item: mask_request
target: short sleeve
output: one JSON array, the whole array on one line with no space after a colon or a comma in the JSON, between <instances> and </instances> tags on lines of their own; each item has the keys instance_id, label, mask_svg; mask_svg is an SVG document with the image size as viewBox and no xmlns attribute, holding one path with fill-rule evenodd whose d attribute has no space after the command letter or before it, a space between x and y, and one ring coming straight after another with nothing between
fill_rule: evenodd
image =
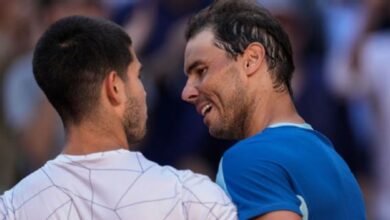
<instances>
[{"instance_id":1,"label":"short sleeve","mask_svg":"<svg viewBox=\"0 0 390 220\"><path fill-rule=\"evenodd\" d=\"M255 159L250 153L246 154L228 154L223 157L218 175L221 176L225 183L218 183L225 187L234 202L237 206L239 219L247 219L262 215L274 211L287 210L302 215L300 208L301 203L294 191L287 171L279 164L273 161L269 161L262 159Z\"/></svg>"},{"instance_id":2,"label":"short sleeve","mask_svg":"<svg viewBox=\"0 0 390 220\"><path fill-rule=\"evenodd\" d=\"M180 178L183 182L183 198L182 196L183 206L187 219L191 219L230 220L237 219L237 215L236 208L229 198L225 194L222 189L207 177L202 175L195 174L190 171L185 171L185 174Z\"/></svg>"}]
</instances>

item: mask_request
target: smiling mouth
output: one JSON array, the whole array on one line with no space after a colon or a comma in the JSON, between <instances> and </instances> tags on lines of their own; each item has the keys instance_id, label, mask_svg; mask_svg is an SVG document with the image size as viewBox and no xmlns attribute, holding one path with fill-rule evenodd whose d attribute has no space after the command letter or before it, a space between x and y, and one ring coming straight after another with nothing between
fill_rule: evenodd
<instances>
[{"instance_id":1,"label":"smiling mouth","mask_svg":"<svg viewBox=\"0 0 390 220\"><path fill-rule=\"evenodd\" d=\"M204 116L211 111L212 107L212 105L210 104L208 104L204 106L201 111L202 116Z\"/></svg>"}]
</instances>

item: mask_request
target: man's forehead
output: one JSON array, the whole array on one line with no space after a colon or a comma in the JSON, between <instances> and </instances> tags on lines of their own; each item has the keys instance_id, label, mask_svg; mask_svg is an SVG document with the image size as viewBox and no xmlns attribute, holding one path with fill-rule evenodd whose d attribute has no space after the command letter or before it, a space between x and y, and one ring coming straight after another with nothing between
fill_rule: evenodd
<instances>
[{"instance_id":1,"label":"man's forehead","mask_svg":"<svg viewBox=\"0 0 390 220\"><path fill-rule=\"evenodd\" d=\"M214 40L214 36L213 32L209 29L204 29L206 30L203 30L190 39L187 43L186 48L186 53L189 52L195 51L199 49L202 49L215 45L213 44Z\"/></svg>"},{"instance_id":2,"label":"man's forehead","mask_svg":"<svg viewBox=\"0 0 390 220\"><path fill-rule=\"evenodd\" d=\"M185 65L191 65L191 62L194 62L200 59L200 60L205 58L204 57L212 55L214 50L220 49L216 47L214 43L214 35L212 31L208 29L207 29L200 32L188 41L186 46L185 53Z\"/></svg>"}]
</instances>

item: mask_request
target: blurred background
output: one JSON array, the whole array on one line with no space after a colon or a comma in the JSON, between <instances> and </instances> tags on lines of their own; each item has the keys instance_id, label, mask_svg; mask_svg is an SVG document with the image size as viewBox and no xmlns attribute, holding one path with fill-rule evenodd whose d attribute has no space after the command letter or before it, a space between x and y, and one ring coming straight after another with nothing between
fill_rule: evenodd
<instances>
[{"instance_id":1,"label":"blurred background","mask_svg":"<svg viewBox=\"0 0 390 220\"><path fill-rule=\"evenodd\" d=\"M235 142L217 140L209 136L207 129L193 107L181 101L180 95L186 79L183 72L184 30L188 17L209 4L210 0L0 0L0 194L62 151L64 136L61 122L34 80L31 63L34 45L41 34L50 24L62 17L76 14L102 17L112 20L125 28L132 38L137 55L145 67L142 76L148 96L149 117L147 138L136 150L143 152L146 157L163 165L170 165L183 169L190 169L205 174L214 179L219 160L223 152ZM347 162L360 183L365 196L369 219L390 220L390 0L256 0L277 17L289 35L293 46L296 69L293 81L294 99L299 112L315 129L320 131L331 139L336 149Z\"/></svg>"}]
</instances>

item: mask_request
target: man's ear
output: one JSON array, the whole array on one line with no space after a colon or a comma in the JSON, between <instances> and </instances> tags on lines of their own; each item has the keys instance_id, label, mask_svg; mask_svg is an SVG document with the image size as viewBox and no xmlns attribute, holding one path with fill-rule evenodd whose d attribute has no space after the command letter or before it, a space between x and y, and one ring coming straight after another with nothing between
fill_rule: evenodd
<instances>
[{"instance_id":1,"label":"man's ear","mask_svg":"<svg viewBox=\"0 0 390 220\"><path fill-rule=\"evenodd\" d=\"M116 71L111 71L107 76L104 81L104 85L105 93L106 94L109 101L112 105L119 105L123 100L124 85L122 79L121 79Z\"/></svg>"},{"instance_id":2,"label":"man's ear","mask_svg":"<svg viewBox=\"0 0 390 220\"><path fill-rule=\"evenodd\" d=\"M266 53L265 49L263 45L257 42L252 42L254 43L249 44L245 50L243 56L243 63L246 74L249 76L257 72L260 67L265 64L265 60Z\"/></svg>"}]
</instances>

